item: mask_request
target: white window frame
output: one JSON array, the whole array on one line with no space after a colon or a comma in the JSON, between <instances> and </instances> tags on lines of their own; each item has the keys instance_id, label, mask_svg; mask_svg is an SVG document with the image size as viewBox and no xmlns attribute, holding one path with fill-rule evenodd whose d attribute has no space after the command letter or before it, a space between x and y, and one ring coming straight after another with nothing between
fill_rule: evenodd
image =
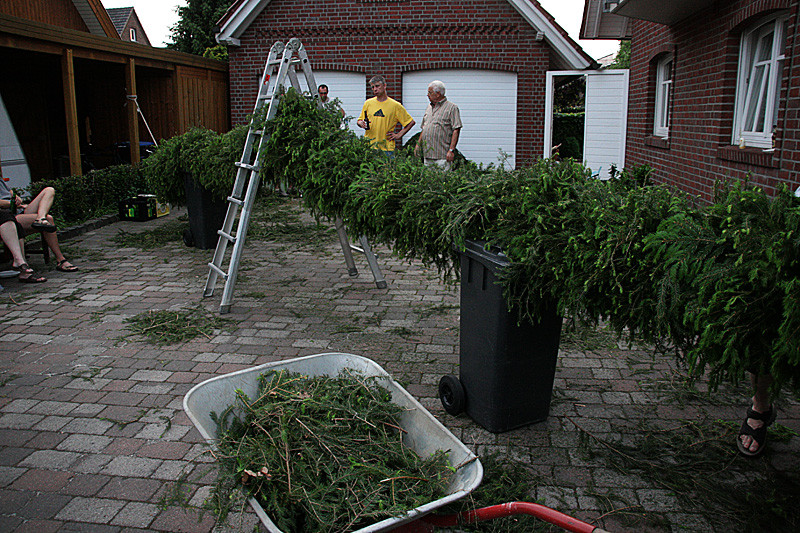
<instances>
[{"instance_id":1,"label":"white window frame","mask_svg":"<svg viewBox=\"0 0 800 533\"><path fill-rule=\"evenodd\" d=\"M785 57L784 53L786 40L785 32L787 15L781 14L758 22L746 31L741 38L739 58L732 144L768 149L772 148L773 130L777 121L778 107ZM764 39L772 31L771 51L768 58L756 60L760 54ZM755 108L757 115L753 117L752 112ZM759 89L758 94L754 92ZM749 124L751 118L753 123Z\"/></svg>"},{"instance_id":2,"label":"white window frame","mask_svg":"<svg viewBox=\"0 0 800 533\"><path fill-rule=\"evenodd\" d=\"M134 28L129 28L129 32L130 40L133 42L137 42L136 29Z\"/></svg>"},{"instance_id":3,"label":"white window frame","mask_svg":"<svg viewBox=\"0 0 800 533\"><path fill-rule=\"evenodd\" d=\"M656 92L653 134L658 137L665 138L669 137L670 120L674 73L674 58L673 54L667 54L660 58L656 67Z\"/></svg>"}]
</instances>

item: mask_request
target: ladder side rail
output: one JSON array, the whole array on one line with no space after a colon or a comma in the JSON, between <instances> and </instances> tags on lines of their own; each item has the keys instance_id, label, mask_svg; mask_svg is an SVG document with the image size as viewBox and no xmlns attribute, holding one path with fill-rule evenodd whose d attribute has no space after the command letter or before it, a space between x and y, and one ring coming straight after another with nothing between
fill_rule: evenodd
<instances>
[{"instance_id":1,"label":"ladder side rail","mask_svg":"<svg viewBox=\"0 0 800 533\"><path fill-rule=\"evenodd\" d=\"M293 64L289 69L288 74L289 78L293 87L301 94L303 93L301 85L300 85L296 70L295 69Z\"/></svg>"},{"instance_id":2,"label":"ladder side rail","mask_svg":"<svg viewBox=\"0 0 800 533\"><path fill-rule=\"evenodd\" d=\"M319 99L316 82L307 53L301 42L298 47L297 53L300 60L300 67L305 77L306 83L309 88L310 93L320 107L322 103Z\"/></svg>"},{"instance_id":3,"label":"ladder side rail","mask_svg":"<svg viewBox=\"0 0 800 533\"><path fill-rule=\"evenodd\" d=\"M244 203L239 219L239 224L236 238L231 255L227 279L224 288L220 306L221 313L225 313L229 312L233 296L233 292L238 275L238 272L241 256L243 252L251 213L260 180L260 176L257 171L253 171L249 181Z\"/></svg>"},{"instance_id":4,"label":"ladder side rail","mask_svg":"<svg viewBox=\"0 0 800 533\"><path fill-rule=\"evenodd\" d=\"M252 149L255 142L254 121L265 102L264 95L269 93L269 86L275 71L279 65L279 57L285 48L282 42L278 41L271 48L261 78L247 135L240 162L248 163L252 153ZM212 261L209 265L210 269L206 285L204 289L204 296L212 296L220 272L229 241L223 234L230 235L238 213L239 204L229 201L222 229L218 231L218 241ZM238 167L231 197L240 201L242 192L248 179L249 169ZM259 138L259 148L264 139ZM228 275L224 275L227 286Z\"/></svg>"}]
</instances>

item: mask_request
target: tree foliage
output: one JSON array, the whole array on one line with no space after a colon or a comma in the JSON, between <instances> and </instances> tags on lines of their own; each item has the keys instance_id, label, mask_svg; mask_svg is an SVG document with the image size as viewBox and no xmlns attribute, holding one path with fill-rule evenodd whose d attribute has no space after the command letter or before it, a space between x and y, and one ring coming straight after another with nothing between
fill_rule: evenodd
<instances>
[{"instance_id":1,"label":"tree foliage","mask_svg":"<svg viewBox=\"0 0 800 533\"><path fill-rule=\"evenodd\" d=\"M168 48L197 55L203 55L207 49L219 46L215 39L215 26L225 13L233 0L187 0L187 5L178 7L179 20L171 29L171 36L172 42L167 45ZM219 59L219 51L211 56Z\"/></svg>"},{"instance_id":2,"label":"tree foliage","mask_svg":"<svg viewBox=\"0 0 800 533\"><path fill-rule=\"evenodd\" d=\"M613 62L607 67L610 69L630 69L631 40L621 40L617 54Z\"/></svg>"}]
</instances>

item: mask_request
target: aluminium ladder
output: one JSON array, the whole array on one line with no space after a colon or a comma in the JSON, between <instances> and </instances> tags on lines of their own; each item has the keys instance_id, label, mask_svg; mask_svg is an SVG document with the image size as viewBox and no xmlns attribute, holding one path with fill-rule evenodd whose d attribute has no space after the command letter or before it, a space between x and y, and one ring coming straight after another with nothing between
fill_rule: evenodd
<instances>
[{"instance_id":1,"label":"aluminium ladder","mask_svg":"<svg viewBox=\"0 0 800 533\"><path fill-rule=\"evenodd\" d=\"M296 90L302 91L295 67L299 65L307 85L315 95L316 84L306 52L299 39L293 38L285 45L278 40L271 47L262 76L251 122L240 161L235 163L237 171L232 194L227 198L228 206L222 229L217 232L219 237L212 262L208 263L209 274L204 291L204 297L212 296L219 275L223 277L225 284L220 306L220 314L229 313L252 209L257 193L260 180L259 161L264 140L263 130L254 127L254 123L261 115L263 108L267 106L264 122L275 118L287 77ZM366 239L363 235L360 239L363 249L353 248L365 254L378 288L386 288L386 283ZM351 248L342 221L337 218L336 227L350 275L358 275L350 252ZM228 271L223 270L222 265L229 242L233 244Z\"/></svg>"}]
</instances>

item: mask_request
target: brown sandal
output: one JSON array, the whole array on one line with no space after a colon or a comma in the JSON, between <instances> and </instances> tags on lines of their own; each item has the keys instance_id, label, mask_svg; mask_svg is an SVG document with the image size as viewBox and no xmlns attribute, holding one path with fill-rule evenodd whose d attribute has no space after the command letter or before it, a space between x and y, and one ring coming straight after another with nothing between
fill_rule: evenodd
<instances>
[{"instance_id":1,"label":"brown sandal","mask_svg":"<svg viewBox=\"0 0 800 533\"><path fill-rule=\"evenodd\" d=\"M22 283L41 283L47 281L45 277L38 275L35 270L30 267L27 263L23 263L18 266L12 266L12 268L20 273L18 280ZM22 278L23 274L27 274L28 275Z\"/></svg>"}]
</instances>

